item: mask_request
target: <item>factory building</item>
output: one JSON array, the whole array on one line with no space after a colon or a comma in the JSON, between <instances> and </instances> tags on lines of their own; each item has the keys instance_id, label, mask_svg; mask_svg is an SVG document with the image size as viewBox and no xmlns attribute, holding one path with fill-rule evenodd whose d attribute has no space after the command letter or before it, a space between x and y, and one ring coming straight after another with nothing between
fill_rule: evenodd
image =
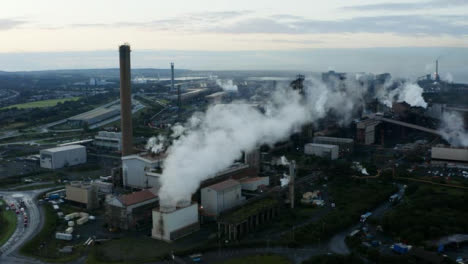
<instances>
[{"instance_id":1,"label":"factory building","mask_svg":"<svg viewBox=\"0 0 468 264\"><path fill-rule=\"evenodd\" d=\"M456 165L468 166L468 148L461 148L439 147L432 147L431 152L431 159L432 159L431 163L437 165L451 165L458 166Z\"/></svg>"},{"instance_id":2,"label":"factory building","mask_svg":"<svg viewBox=\"0 0 468 264\"><path fill-rule=\"evenodd\" d=\"M99 207L98 192L98 187L89 182L73 181L65 187L66 193L66 200L67 200L85 207L88 211Z\"/></svg>"},{"instance_id":3,"label":"factory building","mask_svg":"<svg viewBox=\"0 0 468 264\"><path fill-rule=\"evenodd\" d=\"M86 147L79 145L70 145L66 146L58 147L54 148L46 149L40 151L40 164L42 168L57 169L70 166L86 163L87 158L86 153Z\"/></svg>"},{"instance_id":4,"label":"factory building","mask_svg":"<svg viewBox=\"0 0 468 264\"><path fill-rule=\"evenodd\" d=\"M218 226L218 238L224 237L222 238L229 240L238 240L243 236L256 230L272 220L279 215L279 201L273 198L267 198L255 201L247 205L245 205L234 211L220 217L217 222Z\"/></svg>"},{"instance_id":5,"label":"factory building","mask_svg":"<svg viewBox=\"0 0 468 264\"><path fill-rule=\"evenodd\" d=\"M246 199L241 194L241 184L235 180L229 179L218 183L201 189L201 204L205 215L210 216L217 217L220 213L236 206L242 203Z\"/></svg>"},{"instance_id":6,"label":"factory building","mask_svg":"<svg viewBox=\"0 0 468 264\"><path fill-rule=\"evenodd\" d=\"M333 160L338 159L339 147L335 145L321 144L311 143L305 144L303 152L307 155L313 155Z\"/></svg>"},{"instance_id":7,"label":"factory building","mask_svg":"<svg viewBox=\"0 0 468 264\"><path fill-rule=\"evenodd\" d=\"M144 190L123 195L106 195L105 215L106 221L110 228L117 228L125 230L134 229L146 228L151 226L151 210L158 205L159 198L158 198L156 189L146 189Z\"/></svg>"},{"instance_id":8,"label":"factory building","mask_svg":"<svg viewBox=\"0 0 468 264\"><path fill-rule=\"evenodd\" d=\"M220 92L216 92L209 95L205 96L205 98L210 104L221 103L223 99L227 94L227 92L226 91L222 91Z\"/></svg>"},{"instance_id":9,"label":"factory building","mask_svg":"<svg viewBox=\"0 0 468 264\"><path fill-rule=\"evenodd\" d=\"M72 117L68 119L68 122L72 124L80 127L84 125L84 124L91 125L101 122L110 118L118 116L120 113L120 109L119 105L110 105L106 107L101 107Z\"/></svg>"},{"instance_id":10,"label":"factory building","mask_svg":"<svg viewBox=\"0 0 468 264\"><path fill-rule=\"evenodd\" d=\"M153 209L152 214L153 225L152 230L152 238L169 242L176 240L199 230L200 226L198 216L198 204L186 201L184 202L179 202L177 206L163 206Z\"/></svg>"},{"instance_id":11,"label":"factory building","mask_svg":"<svg viewBox=\"0 0 468 264\"><path fill-rule=\"evenodd\" d=\"M354 149L354 140L350 138L346 138L328 137L318 136L313 138L313 143L322 144L337 145L339 148L339 153L340 157L342 157L353 153Z\"/></svg>"},{"instance_id":12,"label":"factory building","mask_svg":"<svg viewBox=\"0 0 468 264\"><path fill-rule=\"evenodd\" d=\"M97 187L98 193L108 194L112 193L113 189L113 184L110 182L105 182L101 180L96 180L92 182L92 185Z\"/></svg>"},{"instance_id":13,"label":"factory building","mask_svg":"<svg viewBox=\"0 0 468 264\"><path fill-rule=\"evenodd\" d=\"M249 178L241 179L240 181L242 190L251 191L256 191L262 186L269 186L269 177L251 177L253 178Z\"/></svg>"},{"instance_id":14,"label":"factory building","mask_svg":"<svg viewBox=\"0 0 468 264\"><path fill-rule=\"evenodd\" d=\"M122 147L122 136L121 132L114 132L100 131L99 130L98 135L95 136L94 145L98 147L115 151L121 151Z\"/></svg>"},{"instance_id":15,"label":"factory building","mask_svg":"<svg viewBox=\"0 0 468 264\"><path fill-rule=\"evenodd\" d=\"M375 143L375 134L376 128L381 122L376 120L368 119L366 119L358 122L356 127L357 129L356 137L358 142L367 145L371 145Z\"/></svg>"},{"instance_id":16,"label":"factory building","mask_svg":"<svg viewBox=\"0 0 468 264\"><path fill-rule=\"evenodd\" d=\"M158 156L146 155L144 156L136 155L123 156L122 159L123 186L129 188L137 188L139 189L155 187L159 187L159 181L161 170L161 165L164 158L163 156Z\"/></svg>"}]
</instances>

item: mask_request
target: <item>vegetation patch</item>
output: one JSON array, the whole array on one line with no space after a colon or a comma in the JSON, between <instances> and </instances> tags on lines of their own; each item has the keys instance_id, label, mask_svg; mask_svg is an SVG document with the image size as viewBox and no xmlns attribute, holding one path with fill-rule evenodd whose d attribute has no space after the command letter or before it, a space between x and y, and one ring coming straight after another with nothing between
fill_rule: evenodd
<instances>
[{"instance_id":1,"label":"vegetation patch","mask_svg":"<svg viewBox=\"0 0 468 264\"><path fill-rule=\"evenodd\" d=\"M15 212L11 210L5 210L5 207L8 206L3 200L0 200L0 246L2 246L12 235L16 229L17 222L17 218Z\"/></svg>"},{"instance_id":2,"label":"vegetation patch","mask_svg":"<svg viewBox=\"0 0 468 264\"><path fill-rule=\"evenodd\" d=\"M276 255L256 255L254 256L250 256L232 259L224 262L221 263L223 264L288 264L292 263L290 260L282 256Z\"/></svg>"},{"instance_id":3,"label":"vegetation patch","mask_svg":"<svg viewBox=\"0 0 468 264\"><path fill-rule=\"evenodd\" d=\"M63 103L69 101L76 101L80 99L80 97L70 97L72 98L54 99L46 100L31 102L13 105L2 108L4 109L8 109L15 108L19 109L36 108L52 107L58 105L56 104Z\"/></svg>"},{"instance_id":4,"label":"vegetation patch","mask_svg":"<svg viewBox=\"0 0 468 264\"><path fill-rule=\"evenodd\" d=\"M39 259L46 262L67 263L79 257L81 253L81 249L80 245L74 247L72 254L60 253L58 250L63 247L71 245L71 241L56 240L55 235L59 221L58 217L55 212L49 204L47 204L42 208L44 209L45 219L44 225L41 231L32 239L26 242L20 250L21 254Z\"/></svg>"},{"instance_id":5,"label":"vegetation patch","mask_svg":"<svg viewBox=\"0 0 468 264\"><path fill-rule=\"evenodd\" d=\"M412 244L423 244L424 241L436 239L449 235L468 232L468 211L466 210L468 202L468 192L462 190L429 185L410 184L407 189L406 194L402 202L392 210L385 214L382 220L382 224L384 231L396 238L399 238Z\"/></svg>"}]
</instances>

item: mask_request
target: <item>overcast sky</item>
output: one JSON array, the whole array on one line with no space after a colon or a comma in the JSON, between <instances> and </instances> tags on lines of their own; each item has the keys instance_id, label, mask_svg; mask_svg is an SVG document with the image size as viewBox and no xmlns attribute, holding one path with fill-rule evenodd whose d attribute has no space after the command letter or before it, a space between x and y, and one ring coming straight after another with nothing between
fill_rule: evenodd
<instances>
[{"instance_id":1,"label":"overcast sky","mask_svg":"<svg viewBox=\"0 0 468 264\"><path fill-rule=\"evenodd\" d=\"M468 0L415 0L411 1L373 0L295 0L283 1L261 0L173 0L169 1L148 0L16 0L2 2L0 10L0 58L10 58L14 55L21 61L26 58L24 65L17 62L12 66L0 61L0 70L22 70L83 67L90 67L94 65L54 59L45 64L27 60L29 52L46 52L115 51L120 43L129 42L133 50L172 51L188 52L201 51L215 51L224 58L232 51L255 51L276 52L331 49L423 47L468 48ZM221 63L225 69L236 69L249 63L242 63L236 58L231 66L225 60ZM134 65L150 66L146 61L135 61ZM112 67L112 61L109 65L98 64L94 67ZM191 62L186 65L196 70L197 66ZM96 61L96 58L86 57L81 60ZM184 64L183 56L178 56L179 64ZM294 65L299 67L308 65L299 62ZM214 63L201 68L217 67ZM161 67L160 63L156 61L153 67ZM318 68L328 67L332 65L322 65Z\"/></svg>"}]
</instances>

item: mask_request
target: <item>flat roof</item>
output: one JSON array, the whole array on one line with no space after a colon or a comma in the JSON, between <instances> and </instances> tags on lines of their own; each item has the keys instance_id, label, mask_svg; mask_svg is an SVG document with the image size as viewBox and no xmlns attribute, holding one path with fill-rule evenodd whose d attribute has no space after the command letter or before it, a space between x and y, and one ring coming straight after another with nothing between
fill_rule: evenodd
<instances>
[{"instance_id":1,"label":"flat roof","mask_svg":"<svg viewBox=\"0 0 468 264\"><path fill-rule=\"evenodd\" d=\"M314 140L334 141L336 142L347 143L352 143L355 141L351 138L347 138L331 137L321 136L318 136L314 137Z\"/></svg>"},{"instance_id":2,"label":"flat roof","mask_svg":"<svg viewBox=\"0 0 468 264\"><path fill-rule=\"evenodd\" d=\"M124 205L128 206L139 203L156 198L158 197L158 196L148 189L146 189L141 191L130 193L132 194L127 194L123 195L118 198L121 202Z\"/></svg>"},{"instance_id":3,"label":"flat roof","mask_svg":"<svg viewBox=\"0 0 468 264\"><path fill-rule=\"evenodd\" d=\"M120 105L111 105L113 106L103 107L105 108L101 107L75 116L69 118L69 120L86 120L100 116L117 110L118 111L120 112Z\"/></svg>"},{"instance_id":4,"label":"flat roof","mask_svg":"<svg viewBox=\"0 0 468 264\"><path fill-rule=\"evenodd\" d=\"M85 149L85 147L81 145L67 145L65 146L61 146L53 148L45 149L42 151L54 152L58 152L70 150L77 149Z\"/></svg>"},{"instance_id":5,"label":"flat roof","mask_svg":"<svg viewBox=\"0 0 468 264\"><path fill-rule=\"evenodd\" d=\"M232 179L228 179L228 180L223 181L213 185L208 186L205 188L209 188L212 189L216 191L222 191L226 189L228 189L239 185L241 184L237 181Z\"/></svg>"},{"instance_id":6,"label":"flat roof","mask_svg":"<svg viewBox=\"0 0 468 264\"><path fill-rule=\"evenodd\" d=\"M311 143L307 143L306 146L314 146L326 148L336 148L339 146L335 145L327 144Z\"/></svg>"},{"instance_id":7,"label":"flat roof","mask_svg":"<svg viewBox=\"0 0 468 264\"><path fill-rule=\"evenodd\" d=\"M245 178L240 180L241 183L253 182L262 180L266 178L269 178L267 177L253 177L251 178Z\"/></svg>"}]
</instances>

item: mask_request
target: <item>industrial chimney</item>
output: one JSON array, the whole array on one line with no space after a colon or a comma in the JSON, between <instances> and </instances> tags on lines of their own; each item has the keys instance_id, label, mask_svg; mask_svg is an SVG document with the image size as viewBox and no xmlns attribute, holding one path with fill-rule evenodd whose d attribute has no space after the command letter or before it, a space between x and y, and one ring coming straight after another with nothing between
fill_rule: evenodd
<instances>
[{"instance_id":1,"label":"industrial chimney","mask_svg":"<svg viewBox=\"0 0 468 264\"><path fill-rule=\"evenodd\" d=\"M171 65L171 90L173 93L174 89L174 64L172 61L170 65Z\"/></svg>"},{"instance_id":2,"label":"industrial chimney","mask_svg":"<svg viewBox=\"0 0 468 264\"><path fill-rule=\"evenodd\" d=\"M121 114L121 121L122 143L122 156L125 156L133 154L132 131L132 114L131 91L131 85L130 62L130 47L127 43L119 47L120 59L120 92Z\"/></svg>"},{"instance_id":3,"label":"industrial chimney","mask_svg":"<svg viewBox=\"0 0 468 264\"><path fill-rule=\"evenodd\" d=\"M289 181L289 197L290 205L292 209L294 208L295 194L294 195L295 187L295 180L296 168L296 164L294 160L292 160L289 165L289 174L290 178Z\"/></svg>"}]
</instances>

